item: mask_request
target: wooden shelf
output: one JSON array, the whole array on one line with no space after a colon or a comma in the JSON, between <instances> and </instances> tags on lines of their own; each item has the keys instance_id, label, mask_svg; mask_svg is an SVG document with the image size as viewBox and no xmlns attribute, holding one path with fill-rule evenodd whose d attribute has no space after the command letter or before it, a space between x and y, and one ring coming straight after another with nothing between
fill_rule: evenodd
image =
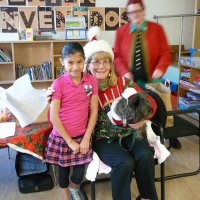
<instances>
[{"instance_id":1,"label":"wooden shelf","mask_svg":"<svg viewBox=\"0 0 200 200\"><path fill-rule=\"evenodd\" d=\"M6 84L10 84L14 83L15 80L7 80L3 81L0 81L0 84L1 86Z\"/></svg>"},{"instance_id":2,"label":"wooden shelf","mask_svg":"<svg viewBox=\"0 0 200 200\"><path fill-rule=\"evenodd\" d=\"M5 49L11 53L13 62L0 62L0 85L3 84L12 84L14 80L16 80L17 75L15 70L17 64L21 64L22 65L26 68L26 67L35 66L39 66L46 62L51 62L52 79L48 80L35 80L31 82L37 83L41 83L41 84L49 82L49 86L53 80L57 77L56 72L56 67L60 67L62 66L60 62L59 58L61 58L61 51L64 45L69 42L79 42L83 45L88 41L84 40L40 40L38 41L0 41L0 48L1 48Z\"/></svg>"},{"instance_id":3,"label":"wooden shelf","mask_svg":"<svg viewBox=\"0 0 200 200\"><path fill-rule=\"evenodd\" d=\"M37 83L48 82L52 82L53 80L54 79L50 79L46 80L33 80L30 82Z\"/></svg>"},{"instance_id":4,"label":"wooden shelf","mask_svg":"<svg viewBox=\"0 0 200 200\"><path fill-rule=\"evenodd\" d=\"M196 75L200 75L200 68L192 67L194 66L184 65L180 65L180 75L179 80L178 97L178 107L181 109L188 108L192 107L192 104L184 103L182 101L181 97L185 97L187 92L193 92L197 94L198 96L200 93L200 89L196 86L195 86L193 82L194 80L194 76ZM195 114L192 116L195 118L197 118ZM185 78L188 81L181 80ZM188 72L190 73L186 73L186 71ZM200 103L199 106L200 108ZM182 74L182 78L181 76ZM198 104L197 105L198 107Z\"/></svg>"},{"instance_id":5,"label":"wooden shelf","mask_svg":"<svg viewBox=\"0 0 200 200\"><path fill-rule=\"evenodd\" d=\"M13 62L0 62L0 65L6 65L13 64Z\"/></svg>"}]
</instances>

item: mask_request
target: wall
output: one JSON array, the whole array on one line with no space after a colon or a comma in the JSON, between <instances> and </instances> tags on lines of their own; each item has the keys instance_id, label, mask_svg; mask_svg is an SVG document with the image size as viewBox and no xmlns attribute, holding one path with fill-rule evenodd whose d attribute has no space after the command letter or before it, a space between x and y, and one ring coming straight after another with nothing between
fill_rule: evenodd
<instances>
[{"instance_id":1,"label":"wall","mask_svg":"<svg viewBox=\"0 0 200 200\"><path fill-rule=\"evenodd\" d=\"M146 8L146 17L148 20L155 21L153 18L154 15L164 15L185 14L189 14L194 13L195 5L195 0L175 0L177 1L171 0L144 0L144 1ZM170 44L178 44L179 42L180 28L180 19L178 18L166 18L164 19L159 19L159 24L160 22L163 26L167 34L168 39ZM194 18L193 17L189 17L184 19L183 27L184 25L183 43L187 49L188 48L192 46L192 38L193 32ZM109 7L113 7L113 3L116 7L125 7L126 5L127 0L96 0L96 6L99 7ZM104 31L102 34L102 38L110 42L111 45L113 45L115 36L115 31ZM17 38L17 34L4 34L0 33L0 41L3 40L14 40ZM63 33L58 33L60 34L53 34L53 38L56 39L63 39L64 35Z\"/></svg>"}]
</instances>

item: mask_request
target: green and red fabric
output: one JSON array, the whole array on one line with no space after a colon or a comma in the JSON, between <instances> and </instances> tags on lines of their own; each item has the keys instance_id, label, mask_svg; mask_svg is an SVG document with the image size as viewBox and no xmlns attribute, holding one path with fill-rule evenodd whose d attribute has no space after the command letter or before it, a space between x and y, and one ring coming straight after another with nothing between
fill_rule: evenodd
<instances>
[{"instance_id":1,"label":"green and red fabric","mask_svg":"<svg viewBox=\"0 0 200 200\"><path fill-rule=\"evenodd\" d=\"M8 146L16 150L21 152L30 154L40 159L44 159L44 154L47 141L49 135L52 130L52 124L49 122L42 122L38 123L34 123L22 128L19 126L16 127L16 132L14 136L6 139L5 143L6 142Z\"/></svg>"}]
</instances>

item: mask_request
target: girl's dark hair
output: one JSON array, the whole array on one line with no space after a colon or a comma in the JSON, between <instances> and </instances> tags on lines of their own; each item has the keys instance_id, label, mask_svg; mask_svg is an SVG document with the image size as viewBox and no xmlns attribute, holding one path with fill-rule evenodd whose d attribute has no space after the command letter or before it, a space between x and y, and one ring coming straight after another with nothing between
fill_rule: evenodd
<instances>
[{"instance_id":1,"label":"girl's dark hair","mask_svg":"<svg viewBox=\"0 0 200 200\"><path fill-rule=\"evenodd\" d=\"M62 51L62 59L63 59L67 56L72 55L76 53L78 53L82 54L83 58L85 58L84 51L84 50L81 44L77 42L68 42L70 43L66 43L63 48Z\"/></svg>"}]
</instances>

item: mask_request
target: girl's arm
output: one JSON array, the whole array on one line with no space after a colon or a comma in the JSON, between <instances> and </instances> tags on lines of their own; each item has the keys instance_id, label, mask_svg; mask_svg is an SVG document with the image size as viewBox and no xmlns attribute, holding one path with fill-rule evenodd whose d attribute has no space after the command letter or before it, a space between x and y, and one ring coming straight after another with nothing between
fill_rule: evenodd
<instances>
[{"instance_id":1,"label":"girl's arm","mask_svg":"<svg viewBox=\"0 0 200 200\"><path fill-rule=\"evenodd\" d=\"M63 125L63 124L59 117L60 102L61 101L57 99L53 99L51 102L50 109L50 120L55 128L59 133L65 140L69 146L74 152L74 154L75 154L79 152L79 144L74 141L67 132Z\"/></svg>"},{"instance_id":2,"label":"girl's arm","mask_svg":"<svg viewBox=\"0 0 200 200\"><path fill-rule=\"evenodd\" d=\"M45 94L46 98L46 99L50 105L52 96L55 91L55 89L51 86L50 88L49 86Z\"/></svg>"},{"instance_id":3,"label":"girl's arm","mask_svg":"<svg viewBox=\"0 0 200 200\"><path fill-rule=\"evenodd\" d=\"M96 124L98 112L98 95L96 94L91 97L90 108L90 112L88 124L86 131L82 140L80 144L80 152L83 154L87 153L89 149L89 145L91 136L93 131Z\"/></svg>"}]
</instances>

